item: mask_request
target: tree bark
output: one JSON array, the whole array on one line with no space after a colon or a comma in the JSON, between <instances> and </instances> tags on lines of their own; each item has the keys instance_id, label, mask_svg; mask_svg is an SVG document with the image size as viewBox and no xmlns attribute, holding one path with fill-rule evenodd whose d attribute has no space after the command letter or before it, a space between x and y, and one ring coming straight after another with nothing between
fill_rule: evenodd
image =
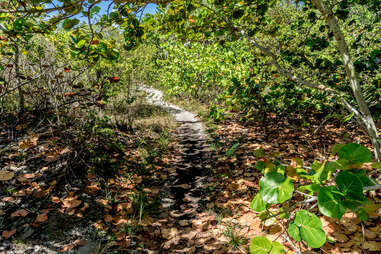
<instances>
[{"instance_id":1,"label":"tree bark","mask_svg":"<svg viewBox=\"0 0 381 254\"><path fill-rule=\"evenodd\" d=\"M327 7L323 0L312 0L312 2L317 9L321 12L332 32L337 43L338 48L342 59L344 64L345 70L350 83L350 86L359 108L359 113L358 118L362 121L371 140L374 149L376 160L381 160L381 145L376 125L363 95L357 72L356 71L350 55L347 43L338 23L337 20L332 12L331 8Z\"/></svg>"},{"instance_id":2,"label":"tree bark","mask_svg":"<svg viewBox=\"0 0 381 254\"><path fill-rule=\"evenodd\" d=\"M18 100L19 112L20 114L24 113L25 105L24 93L22 87L20 77L20 73L19 66L20 62L19 60L20 54L19 50L18 45L15 45L15 66L16 84L18 92Z\"/></svg>"}]
</instances>

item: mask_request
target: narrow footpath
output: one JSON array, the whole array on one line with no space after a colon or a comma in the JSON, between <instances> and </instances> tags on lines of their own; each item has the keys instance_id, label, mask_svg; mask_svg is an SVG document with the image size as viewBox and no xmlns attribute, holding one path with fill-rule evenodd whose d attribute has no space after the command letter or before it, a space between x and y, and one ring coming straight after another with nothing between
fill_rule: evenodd
<instances>
[{"instance_id":1,"label":"narrow footpath","mask_svg":"<svg viewBox=\"0 0 381 254\"><path fill-rule=\"evenodd\" d=\"M209 247L214 248L209 233L205 230L200 222L203 216L207 216L203 202L203 192L202 187L208 171L210 156L208 149L207 137L203 123L192 113L182 109L174 105L164 102L162 92L155 89L145 87L141 89L148 93L148 102L152 104L163 108L173 115L175 119L179 124L176 137L179 145L179 157L173 170L169 172L169 176L162 192L162 206L165 210L167 214L158 222L160 227L163 240L161 247L160 253L210 253L211 249ZM208 247L208 241L211 245Z\"/></svg>"}]
</instances>

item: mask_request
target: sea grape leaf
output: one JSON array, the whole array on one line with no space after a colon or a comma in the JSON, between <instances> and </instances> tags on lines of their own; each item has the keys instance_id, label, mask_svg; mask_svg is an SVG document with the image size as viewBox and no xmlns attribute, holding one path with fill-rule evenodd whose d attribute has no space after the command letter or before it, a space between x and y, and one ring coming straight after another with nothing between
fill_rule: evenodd
<instances>
[{"instance_id":1,"label":"sea grape leaf","mask_svg":"<svg viewBox=\"0 0 381 254\"><path fill-rule=\"evenodd\" d=\"M349 198L357 200L364 200L363 189L363 185L361 181L358 176L348 171L341 171L336 177L336 183L338 187L338 189L342 192L345 197L345 198Z\"/></svg>"},{"instance_id":2,"label":"sea grape leaf","mask_svg":"<svg viewBox=\"0 0 381 254\"><path fill-rule=\"evenodd\" d=\"M266 203L264 202L260 193L258 193L253 199L250 205L250 208L255 211L257 212L261 212L265 210L266 208Z\"/></svg>"},{"instance_id":3,"label":"sea grape leaf","mask_svg":"<svg viewBox=\"0 0 381 254\"><path fill-rule=\"evenodd\" d=\"M305 210L302 210L298 212L297 211L294 222L290 224L289 229L290 234L296 241L300 241L302 238L310 247L315 248L320 248L326 241L326 235L322 228L322 224L320 220L316 215ZM297 234L299 230L299 237Z\"/></svg>"},{"instance_id":4,"label":"sea grape leaf","mask_svg":"<svg viewBox=\"0 0 381 254\"><path fill-rule=\"evenodd\" d=\"M294 240L298 242L301 241L300 232L298 226L294 223L290 223L288 229L288 233Z\"/></svg>"},{"instance_id":5,"label":"sea grape leaf","mask_svg":"<svg viewBox=\"0 0 381 254\"><path fill-rule=\"evenodd\" d=\"M351 143L344 146L338 151L339 159L350 161L352 164L365 163L370 162L372 159L372 155L371 151L367 148L358 144L354 143Z\"/></svg>"},{"instance_id":6,"label":"sea grape leaf","mask_svg":"<svg viewBox=\"0 0 381 254\"><path fill-rule=\"evenodd\" d=\"M272 204L276 204L281 203L291 198L294 188L290 178L286 177L280 173L274 172L270 172L260 179L260 193L262 197L264 202Z\"/></svg>"},{"instance_id":7,"label":"sea grape leaf","mask_svg":"<svg viewBox=\"0 0 381 254\"><path fill-rule=\"evenodd\" d=\"M280 243L276 242L271 242L270 240L263 236L259 236L252 239L249 249L249 253L252 254L284 254L284 249L282 245Z\"/></svg>"},{"instance_id":8,"label":"sea grape leaf","mask_svg":"<svg viewBox=\"0 0 381 254\"><path fill-rule=\"evenodd\" d=\"M329 217L340 219L346 211L346 208L343 202L344 197L343 196L335 186L327 186L329 187L325 187L321 188L318 194L318 206L321 213Z\"/></svg>"}]
</instances>

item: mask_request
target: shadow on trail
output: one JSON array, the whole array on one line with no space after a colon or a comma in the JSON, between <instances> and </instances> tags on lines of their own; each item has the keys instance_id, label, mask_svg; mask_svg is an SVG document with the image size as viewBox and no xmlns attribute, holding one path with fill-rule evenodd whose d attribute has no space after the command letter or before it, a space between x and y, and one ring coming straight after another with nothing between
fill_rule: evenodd
<instances>
[{"instance_id":1,"label":"shadow on trail","mask_svg":"<svg viewBox=\"0 0 381 254\"><path fill-rule=\"evenodd\" d=\"M210 253L221 248L225 243L213 238L203 222L203 218L208 217L204 203L205 194L202 188L210 168L210 156L208 147L208 139L202 122L192 113L167 103L162 100L162 92L151 88L144 87L141 89L148 93L148 101L157 106L161 106L166 110L173 115L175 119L180 125L177 129L177 134L176 138L179 145L178 158L174 166L174 170L170 171L166 182L162 190L162 203L163 211L161 220L157 221L156 225L160 226L162 241L160 248L160 253ZM212 221L215 225L218 221ZM157 253L157 250L151 253Z\"/></svg>"}]
</instances>

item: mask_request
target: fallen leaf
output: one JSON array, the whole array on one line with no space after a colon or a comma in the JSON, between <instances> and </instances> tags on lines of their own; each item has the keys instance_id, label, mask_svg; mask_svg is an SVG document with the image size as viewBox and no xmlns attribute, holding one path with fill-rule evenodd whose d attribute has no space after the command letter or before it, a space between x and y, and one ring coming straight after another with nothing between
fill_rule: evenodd
<instances>
[{"instance_id":1,"label":"fallen leaf","mask_svg":"<svg viewBox=\"0 0 381 254\"><path fill-rule=\"evenodd\" d=\"M64 148L60 153L60 155L63 155L71 152L72 151L68 148Z\"/></svg>"},{"instance_id":2,"label":"fallen leaf","mask_svg":"<svg viewBox=\"0 0 381 254\"><path fill-rule=\"evenodd\" d=\"M79 206L82 202L81 200L76 199L76 197L71 197L67 198L63 200L62 201L64 207L67 208L74 208Z\"/></svg>"},{"instance_id":3,"label":"fallen leaf","mask_svg":"<svg viewBox=\"0 0 381 254\"><path fill-rule=\"evenodd\" d=\"M100 190L100 186L99 188L97 185L90 185L86 186L85 192L90 195L94 195L96 192Z\"/></svg>"},{"instance_id":4,"label":"fallen leaf","mask_svg":"<svg viewBox=\"0 0 381 254\"><path fill-rule=\"evenodd\" d=\"M10 171L2 170L0 172L0 181L6 181L12 179L14 176L14 172Z\"/></svg>"},{"instance_id":5,"label":"fallen leaf","mask_svg":"<svg viewBox=\"0 0 381 254\"><path fill-rule=\"evenodd\" d=\"M12 236L16 233L16 228L13 229L9 231L6 230L2 232L2 237L6 238L10 238Z\"/></svg>"},{"instance_id":6,"label":"fallen leaf","mask_svg":"<svg viewBox=\"0 0 381 254\"><path fill-rule=\"evenodd\" d=\"M106 214L104 218L105 222L107 222L108 223L112 221L113 219L113 217L111 215L107 214L107 216Z\"/></svg>"},{"instance_id":7,"label":"fallen leaf","mask_svg":"<svg viewBox=\"0 0 381 254\"><path fill-rule=\"evenodd\" d=\"M34 222L35 223L43 223L47 221L48 219L48 214L44 213L40 214L36 217L36 218Z\"/></svg>"},{"instance_id":8,"label":"fallen leaf","mask_svg":"<svg viewBox=\"0 0 381 254\"><path fill-rule=\"evenodd\" d=\"M371 251L381 251L381 242L373 241L367 241L363 243L363 248L368 250Z\"/></svg>"},{"instance_id":9,"label":"fallen leaf","mask_svg":"<svg viewBox=\"0 0 381 254\"><path fill-rule=\"evenodd\" d=\"M60 202L60 198L58 197L52 197L51 199L53 203L59 203Z\"/></svg>"},{"instance_id":10,"label":"fallen leaf","mask_svg":"<svg viewBox=\"0 0 381 254\"><path fill-rule=\"evenodd\" d=\"M99 199L95 201L105 206L109 205L108 204L108 201L104 199Z\"/></svg>"},{"instance_id":11,"label":"fallen leaf","mask_svg":"<svg viewBox=\"0 0 381 254\"><path fill-rule=\"evenodd\" d=\"M83 206L80 210L82 212L84 212L88 207L89 209L89 205L86 201Z\"/></svg>"},{"instance_id":12,"label":"fallen leaf","mask_svg":"<svg viewBox=\"0 0 381 254\"><path fill-rule=\"evenodd\" d=\"M44 160L47 162L53 162L57 160L58 160L59 156L58 158L57 154L50 154L46 156Z\"/></svg>"},{"instance_id":13,"label":"fallen leaf","mask_svg":"<svg viewBox=\"0 0 381 254\"><path fill-rule=\"evenodd\" d=\"M24 209L19 209L21 210L18 210L12 213L11 216L12 217L24 217L29 213L28 211Z\"/></svg>"}]
</instances>

